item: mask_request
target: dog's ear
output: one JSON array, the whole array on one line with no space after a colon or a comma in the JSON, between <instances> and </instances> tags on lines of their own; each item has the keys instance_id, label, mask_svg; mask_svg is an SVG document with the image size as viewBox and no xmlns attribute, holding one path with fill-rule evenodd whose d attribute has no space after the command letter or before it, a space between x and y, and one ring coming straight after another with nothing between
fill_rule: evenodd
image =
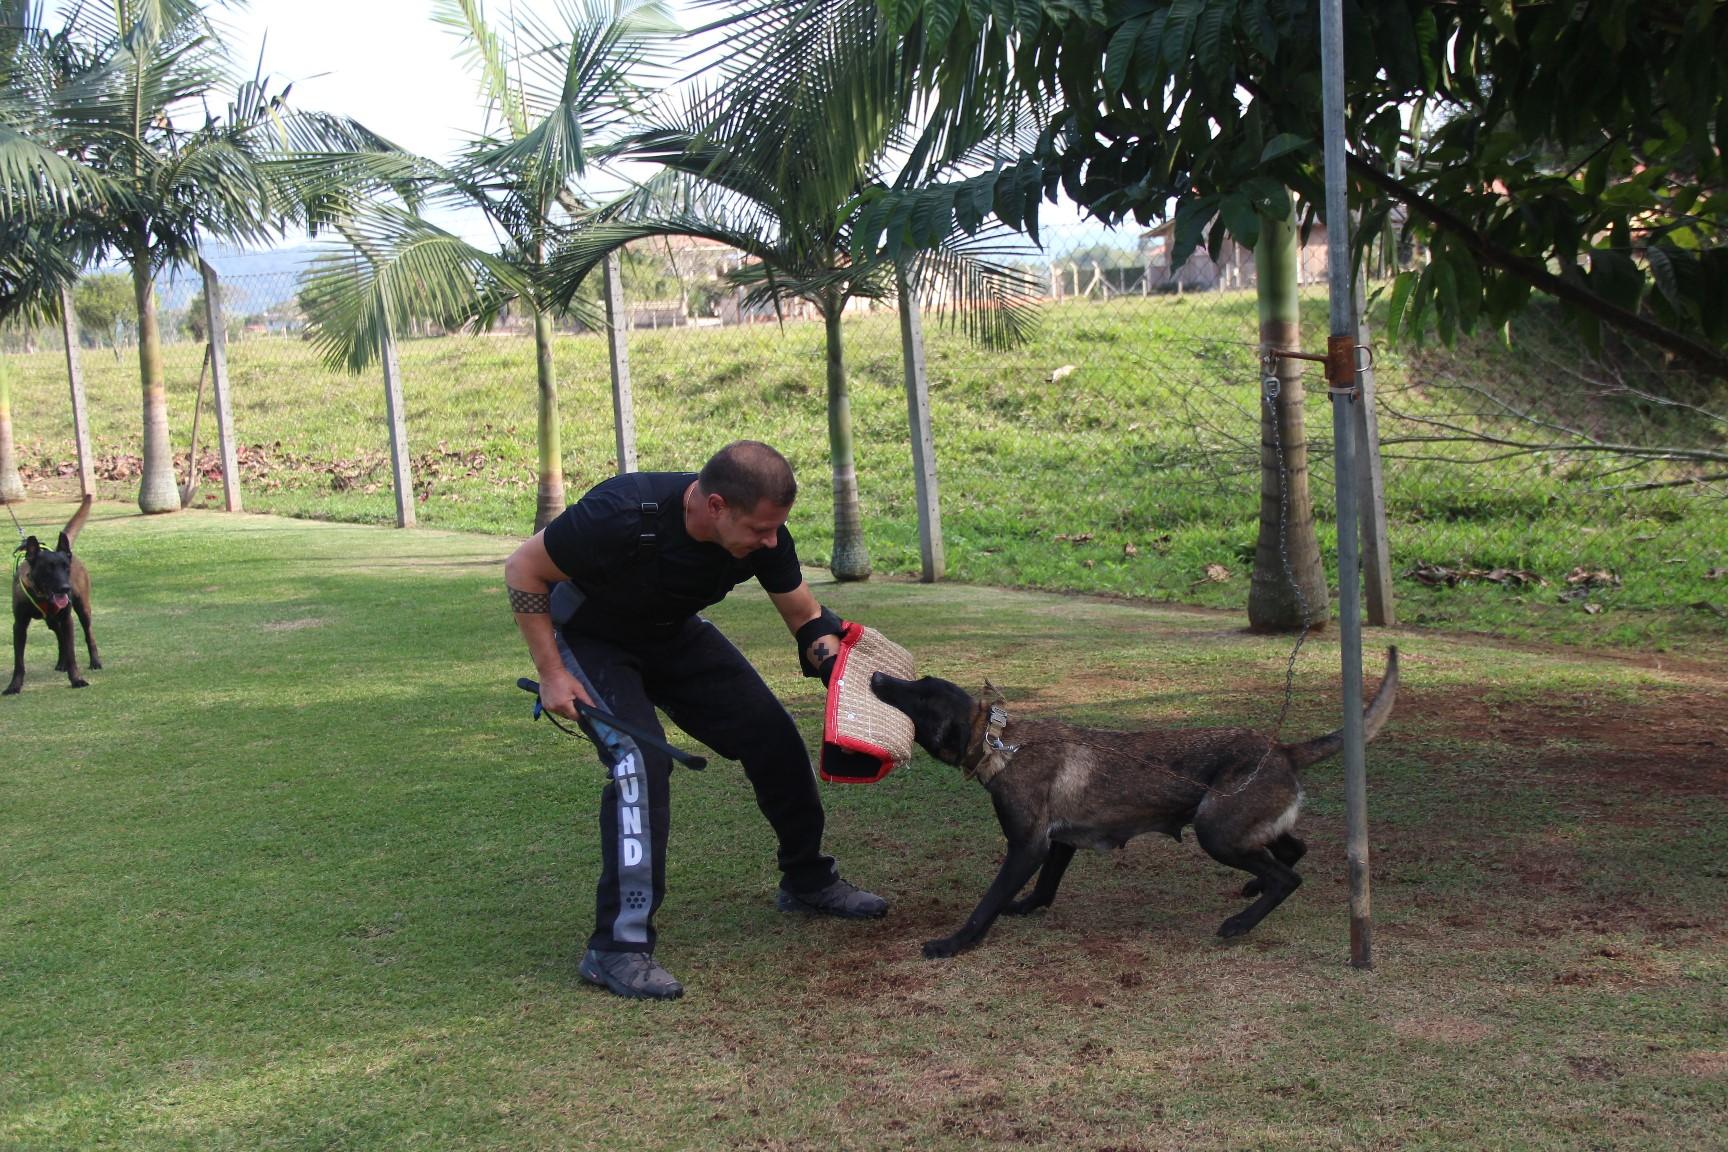
<instances>
[{"instance_id":1,"label":"dog's ear","mask_svg":"<svg viewBox=\"0 0 1728 1152\"><path fill-rule=\"evenodd\" d=\"M980 702L987 706L1006 705L1005 697L987 678L979 697Z\"/></svg>"},{"instance_id":2,"label":"dog's ear","mask_svg":"<svg viewBox=\"0 0 1728 1152\"><path fill-rule=\"evenodd\" d=\"M39 539L33 535L26 538L22 548L27 561L34 562L41 551Z\"/></svg>"},{"instance_id":3,"label":"dog's ear","mask_svg":"<svg viewBox=\"0 0 1728 1152\"><path fill-rule=\"evenodd\" d=\"M71 554L72 548L72 544L64 530L59 536L56 550L62 553Z\"/></svg>"}]
</instances>

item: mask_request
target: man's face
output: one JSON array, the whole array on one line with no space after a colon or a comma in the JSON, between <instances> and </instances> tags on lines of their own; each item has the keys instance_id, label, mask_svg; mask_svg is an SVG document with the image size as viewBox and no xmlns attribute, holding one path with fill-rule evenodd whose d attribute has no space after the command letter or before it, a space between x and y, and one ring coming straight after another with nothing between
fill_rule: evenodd
<instances>
[{"instance_id":1,"label":"man's face","mask_svg":"<svg viewBox=\"0 0 1728 1152\"><path fill-rule=\"evenodd\" d=\"M743 558L752 552L776 546L779 532L789 518L790 506L777 506L766 500L760 501L752 511L738 512L716 495L709 498L709 508L715 514L714 525L718 543L734 557Z\"/></svg>"}]
</instances>

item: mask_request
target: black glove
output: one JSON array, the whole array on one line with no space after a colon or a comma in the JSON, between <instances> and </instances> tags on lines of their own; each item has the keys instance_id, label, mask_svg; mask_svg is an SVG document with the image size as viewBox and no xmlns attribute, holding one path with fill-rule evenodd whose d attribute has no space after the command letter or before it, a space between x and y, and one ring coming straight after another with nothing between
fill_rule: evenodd
<instances>
[{"instance_id":1,"label":"black glove","mask_svg":"<svg viewBox=\"0 0 1728 1152\"><path fill-rule=\"evenodd\" d=\"M831 657L818 666L812 663L807 656L807 651L811 644L823 636L833 635L838 637L842 632L845 623L830 609L823 607L820 615L800 626L795 635L799 663L804 677L820 678L824 685L828 684L836 659Z\"/></svg>"}]
</instances>

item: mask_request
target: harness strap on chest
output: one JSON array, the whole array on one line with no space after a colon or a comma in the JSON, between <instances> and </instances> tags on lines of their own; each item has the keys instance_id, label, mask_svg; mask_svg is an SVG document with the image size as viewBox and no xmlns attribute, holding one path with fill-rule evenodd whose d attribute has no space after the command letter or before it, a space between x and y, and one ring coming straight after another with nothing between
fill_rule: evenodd
<instances>
[{"instance_id":1,"label":"harness strap on chest","mask_svg":"<svg viewBox=\"0 0 1728 1152\"><path fill-rule=\"evenodd\" d=\"M640 555L651 555L658 545L660 506L653 498L653 493L645 474L638 472L631 474L637 491L641 519L639 525L636 551Z\"/></svg>"}]
</instances>

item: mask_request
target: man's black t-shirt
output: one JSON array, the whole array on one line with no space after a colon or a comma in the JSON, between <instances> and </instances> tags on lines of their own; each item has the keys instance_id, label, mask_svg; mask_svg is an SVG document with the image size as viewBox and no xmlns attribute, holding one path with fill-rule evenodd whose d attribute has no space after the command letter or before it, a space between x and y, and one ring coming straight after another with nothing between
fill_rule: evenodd
<instances>
[{"instance_id":1,"label":"man's black t-shirt","mask_svg":"<svg viewBox=\"0 0 1728 1152\"><path fill-rule=\"evenodd\" d=\"M691 539L684 522L683 493L696 478L694 473L636 473L614 477L600 483L545 528L543 540L551 560L585 595L572 626L616 639L661 634L706 607L722 600L736 585L754 577L770 593L791 592L799 586L802 576L791 533L782 526L775 545L736 559L718 544ZM645 499L659 504L658 517L645 518L640 507ZM643 532L656 533L654 547L643 547L638 539ZM637 477L646 481L648 493L644 498Z\"/></svg>"}]
</instances>

